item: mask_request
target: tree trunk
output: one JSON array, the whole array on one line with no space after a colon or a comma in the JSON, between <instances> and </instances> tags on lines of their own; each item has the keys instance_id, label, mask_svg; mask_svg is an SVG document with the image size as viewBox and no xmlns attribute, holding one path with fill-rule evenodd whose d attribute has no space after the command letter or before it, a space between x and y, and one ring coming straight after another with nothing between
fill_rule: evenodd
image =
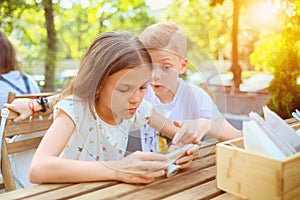
<instances>
[{"instance_id":1,"label":"tree trunk","mask_svg":"<svg viewBox=\"0 0 300 200\"><path fill-rule=\"evenodd\" d=\"M54 23L53 7L52 0L44 0L43 2L45 14L46 27L47 31L47 51L45 61L45 83L44 90L47 91L53 91L54 87L55 72L56 66L56 33Z\"/></svg>"},{"instance_id":2,"label":"tree trunk","mask_svg":"<svg viewBox=\"0 0 300 200\"><path fill-rule=\"evenodd\" d=\"M233 20L232 39L232 64L230 70L232 71L233 75L233 92L237 92L239 91L239 87L242 82L241 76L242 70L240 64L239 66L238 57L238 36L239 18L240 4L240 0L233 0L233 8L234 6L233 15Z\"/></svg>"}]
</instances>

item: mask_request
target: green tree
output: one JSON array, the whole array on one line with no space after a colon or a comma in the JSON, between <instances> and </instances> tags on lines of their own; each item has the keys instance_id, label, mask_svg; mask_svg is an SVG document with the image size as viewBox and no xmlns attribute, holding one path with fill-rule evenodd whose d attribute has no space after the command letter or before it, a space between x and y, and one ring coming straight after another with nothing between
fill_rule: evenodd
<instances>
[{"instance_id":1,"label":"green tree","mask_svg":"<svg viewBox=\"0 0 300 200\"><path fill-rule=\"evenodd\" d=\"M297 108L300 109L300 87L299 83L300 71L300 39L299 35L300 29L300 0L292 1L284 0L281 2L282 10L278 23L280 23L282 28L277 32L268 33L260 36L260 40L256 44L255 49L251 57L251 61L258 69L262 69L274 73L274 78L270 84L269 91L271 93L271 97L267 105L279 115L283 118L287 118L291 117L291 113Z\"/></svg>"},{"instance_id":2,"label":"green tree","mask_svg":"<svg viewBox=\"0 0 300 200\"><path fill-rule=\"evenodd\" d=\"M239 21L239 17L241 5L244 1L244 3L247 1L236 0L232 0L233 4L232 29L232 50L231 48L232 55L231 53L232 64L230 70L232 71L233 75L233 86L235 91L239 91L239 87L242 82L242 78L241 75L242 69L239 63L238 50L238 33ZM210 3L211 6L215 6L218 4L223 4L224 0L211 0Z\"/></svg>"},{"instance_id":3,"label":"green tree","mask_svg":"<svg viewBox=\"0 0 300 200\"><path fill-rule=\"evenodd\" d=\"M103 1L97 1L92 1L87 5L83 5L80 3L73 3L71 7L58 9L58 16L60 20L56 22L59 42L58 43L60 50L59 59L80 59L84 54L89 45L96 36L106 31L121 30L132 30L147 26L153 23L153 19L149 16L147 7L144 0L126 1L107 0Z\"/></svg>"},{"instance_id":4,"label":"green tree","mask_svg":"<svg viewBox=\"0 0 300 200\"><path fill-rule=\"evenodd\" d=\"M33 9L35 5L34 6L33 2L28 3L27 1L23 0L17 0L13 1L9 0L0 0L0 27L4 29L5 32L10 34L13 30L16 25L16 23L15 23L21 16L24 10L31 9Z\"/></svg>"},{"instance_id":5,"label":"green tree","mask_svg":"<svg viewBox=\"0 0 300 200\"><path fill-rule=\"evenodd\" d=\"M51 0L17 0L13 1L7 0L0 0L0 27L5 29L5 33L11 33L11 37L16 39L19 45L19 55L23 60L30 61L29 65L36 69L26 68L32 72L45 73L46 77L46 81L45 90L51 90L54 86L54 80L56 69L56 61L67 59L80 59L92 41L98 34L106 31L119 30L132 30L147 26L153 22L153 18L149 17L148 13L149 9L146 5L144 0L125 1L109 0L70 1L70 7L63 7L60 1L56 2ZM45 70L37 69L35 62L44 62Z\"/></svg>"},{"instance_id":6,"label":"green tree","mask_svg":"<svg viewBox=\"0 0 300 200\"><path fill-rule=\"evenodd\" d=\"M53 7L52 0L43 0L42 5L43 3L44 10L47 34L47 51L45 59L45 73L47 76L46 75L44 90L50 90L50 91L54 89L55 70L56 68L56 49L57 51L56 44L56 32L54 24L54 11Z\"/></svg>"},{"instance_id":7,"label":"green tree","mask_svg":"<svg viewBox=\"0 0 300 200\"><path fill-rule=\"evenodd\" d=\"M44 10L44 18L46 34L46 39L45 39L47 46L44 57L45 61L45 69L46 79L45 90L53 90L54 86L54 82L56 61L56 35L54 25L54 11L53 7L52 0L44 0L40 3L36 3L35 1L27 1L20 0L16 1L1 1L1 13L3 13L2 17L0 17L1 26L8 28L8 32L12 32L15 29L17 29L29 38L33 39L36 33L31 36L31 34L27 34L28 30L21 22L25 21L20 19L22 18L24 13L28 11L31 15L30 17L32 18L32 13L36 13L40 10Z\"/></svg>"}]
</instances>

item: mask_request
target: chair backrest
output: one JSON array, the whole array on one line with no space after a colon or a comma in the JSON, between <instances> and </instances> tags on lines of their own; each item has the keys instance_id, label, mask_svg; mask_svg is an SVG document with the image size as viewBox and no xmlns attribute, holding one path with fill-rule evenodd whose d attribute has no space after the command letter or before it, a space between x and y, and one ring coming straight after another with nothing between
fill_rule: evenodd
<instances>
[{"instance_id":1,"label":"chair backrest","mask_svg":"<svg viewBox=\"0 0 300 200\"><path fill-rule=\"evenodd\" d=\"M19 115L10 109L9 115L5 123L2 141L1 158L1 170L3 178L4 185L5 191L10 191L16 189L12 168L9 156L11 154L18 153L30 150L37 148L42 138L41 134L35 136L27 137L23 140L12 140L13 137L25 136L29 134L42 131L46 132L52 123L53 119L52 115L52 111L48 111L45 113L37 112L32 118L26 119L19 123L15 123L11 120ZM54 93L45 93L30 95L25 95L17 96L13 93L9 93L8 100L9 103L13 101L16 98L33 98L37 96L49 96Z\"/></svg>"}]
</instances>

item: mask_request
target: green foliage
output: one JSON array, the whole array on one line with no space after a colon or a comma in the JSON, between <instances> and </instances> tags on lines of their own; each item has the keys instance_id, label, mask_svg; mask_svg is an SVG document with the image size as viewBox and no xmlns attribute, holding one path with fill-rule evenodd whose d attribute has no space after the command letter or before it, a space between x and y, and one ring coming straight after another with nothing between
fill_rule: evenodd
<instances>
[{"instance_id":1,"label":"green foliage","mask_svg":"<svg viewBox=\"0 0 300 200\"><path fill-rule=\"evenodd\" d=\"M274 73L274 78L270 84L269 91L272 95L267 105L279 115L283 118L287 118L291 117L291 113L297 108L300 108L300 55L300 39L299 35L300 27L300 11L299 13L300 0L295 1L284 1L285 3L281 13L279 23L281 23L282 27L280 31L267 34L260 36L260 40L256 44L254 52L251 56L251 62L260 70L265 70Z\"/></svg>"},{"instance_id":2,"label":"green foliage","mask_svg":"<svg viewBox=\"0 0 300 200\"><path fill-rule=\"evenodd\" d=\"M97 35L107 31L120 30L131 30L140 29L154 23L153 17L149 17L149 9L144 0L135 0L131 1L127 0L122 1L116 0L90 0L86 1L63 1L71 4L63 6L62 1L53 1L54 11L54 21L57 38L57 46L56 59L59 61L67 59L80 60L83 56L89 46ZM17 46L18 56L20 60L27 64L23 66L24 71L39 73L47 71L42 69L32 70L37 68L36 62L43 69L42 65L48 56L47 45L47 37L44 12L44 7L42 1L32 0L0 0L0 27ZM75 69L77 66L73 66Z\"/></svg>"},{"instance_id":3,"label":"green foliage","mask_svg":"<svg viewBox=\"0 0 300 200\"><path fill-rule=\"evenodd\" d=\"M57 7L56 24L59 42L58 43L60 51L58 55L60 60L67 59L81 59L89 46L95 37L103 32L117 30L133 30L138 28L145 27L153 23L153 19L148 14L148 8L143 0L126 1L108 0L103 1L90 1L90 5L86 7L79 3L73 3L71 8L67 8Z\"/></svg>"},{"instance_id":4,"label":"green foliage","mask_svg":"<svg viewBox=\"0 0 300 200\"><path fill-rule=\"evenodd\" d=\"M17 25L16 23L23 13L24 10L29 9L34 9L34 1L18 0L10 1L12 0L0 0L0 28L3 28L5 32L10 34Z\"/></svg>"},{"instance_id":5,"label":"green foliage","mask_svg":"<svg viewBox=\"0 0 300 200\"><path fill-rule=\"evenodd\" d=\"M189 49L188 56L192 60L194 64L198 64L206 60L213 59L213 60L217 59L220 53L223 54L230 43L230 27L232 24L231 18L232 12L232 6L229 1L223 4L225 5L215 7L214 9L209 6L208 2L202 1L195 1L175 0L167 9L164 18L165 20L177 23L183 27L187 36L189 40L190 44L188 44L191 48ZM206 54L202 54L205 50ZM199 56L199 51L201 53Z\"/></svg>"},{"instance_id":6,"label":"green foliage","mask_svg":"<svg viewBox=\"0 0 300 200\"><path fill-rule=\"evenodd\" d=\"M270 85L269 90L272 95L267 105L273 110L277 113L283 118L287 118L291 117L291 112L295 110L296 108L300 108L300 86L297 80L300 79L300 58L299 53L300 49L298 45L294 44L289 46L284 49L282 49L282 53L289 54L289 57L282 62L279 60L278 66L274 66L275 70L274 71L274 78ZM298 44L300 43L298 40Z\"/></svg>"}]
</instances>

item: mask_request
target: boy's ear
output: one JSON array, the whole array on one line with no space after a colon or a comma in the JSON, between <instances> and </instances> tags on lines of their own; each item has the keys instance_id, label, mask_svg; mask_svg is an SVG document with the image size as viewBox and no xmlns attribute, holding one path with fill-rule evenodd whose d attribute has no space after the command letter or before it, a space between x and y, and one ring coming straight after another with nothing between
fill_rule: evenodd
<instances>
[{"instance_id":1,"label":"boy's ear","mask_svg":"<svg viewBox=\"0 0 300 200\"><path fill-rule=\"evenodd\" d=\"M179 73L182 74L184 74L188 66L188 59L187 58L183 58L181 61L181 65Z\"/></svg>"}]
</instances>

